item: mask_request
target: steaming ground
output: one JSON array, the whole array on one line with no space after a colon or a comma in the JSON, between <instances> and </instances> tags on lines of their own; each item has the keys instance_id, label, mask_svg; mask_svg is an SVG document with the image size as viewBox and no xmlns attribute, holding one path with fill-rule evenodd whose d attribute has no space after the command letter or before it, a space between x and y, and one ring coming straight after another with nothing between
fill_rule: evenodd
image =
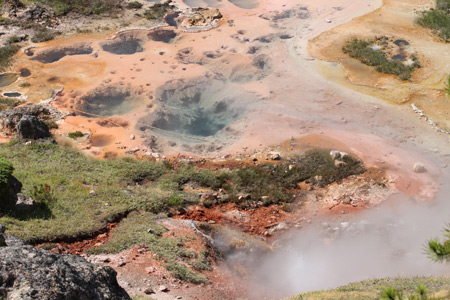
<instances>
[{"instance_id":1,"label":"steaming ground","mask_svg":"<svg viewBox=\"0 0 450 300\"><path fill-rule=\"evenodd\" d=\"M263 286L267 287L266 293L273 297L280 297L310 291L332 288L352 282L373 278L424 275L449 275L448 265L431 262L424 252L424 247L427 240L442 233L442 228L450 218L448 197L443 192L439 202L432 205L428 204L418 204L402 196L398 196L387 203L355 217L346 218L343 216L338 220L329 221L325 220L319 224L314 224L307 228L290 234L279 241L278 248L274 254L261 258L261 267L256 270L254 280Z\"/></svg>"}]
</instances>

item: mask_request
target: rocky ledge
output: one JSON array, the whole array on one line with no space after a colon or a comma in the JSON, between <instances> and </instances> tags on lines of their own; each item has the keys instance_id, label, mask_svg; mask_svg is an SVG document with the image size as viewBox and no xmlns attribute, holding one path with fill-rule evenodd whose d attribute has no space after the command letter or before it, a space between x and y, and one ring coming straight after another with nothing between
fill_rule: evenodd
<instances>
[{"instance_id":1,"label":"rocky ledge","mask_svg":"<svg viewBox=\"0 0 450 300\"><path fill-rule=\"evenodd\" d=\"M24 244L21 240L8 235L0 234L1 238L0 257L0 298L12 300L38 299L85 300L105 299L116 300L131 299L118 283L116 277L116 273L112 268L94 265L88 262L82 257L65 254L56 254Z\"/></svg>"}]
</instances>

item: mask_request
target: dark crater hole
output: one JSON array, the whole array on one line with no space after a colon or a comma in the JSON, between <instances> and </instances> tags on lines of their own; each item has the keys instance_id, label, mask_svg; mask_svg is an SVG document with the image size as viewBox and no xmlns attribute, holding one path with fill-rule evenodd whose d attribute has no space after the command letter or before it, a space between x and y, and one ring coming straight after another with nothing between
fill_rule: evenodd
<instances>
[{"instance_id":1,"label":"dark crater hole","mask_svg":"<svg viewBox=\"0 0 450 300\"><path fill-rule=\"evenodd\" d=\"M166 84L158 89L156 98L158 101L156 110L147 116L138 121L138 127L143 131L150 130L155 127L160 129L190 136L203 137L213 136L233 122L237 120L243 111L236 106L237 98L230 97L228 93L224 92L217 82L195 80L191 82L178 81L175 83Z\"/></svg>"},{"instance_id":2,"label":"dark crater hole","mask_svg":"<svg viewBox=\"0 0 450 300\"><path fill-rule=\"evenodd\" d=\"M42 63L53 63L58 61L66 56L81 55L85 55L92 54L93 50L91 46L86 44L81 44L77 45L73 45L71 46L46 50L37 54L30 59L33 60L38 61Z\"/></svg>"},{"instance_id":3,"label":"dark crater hole","mask_svg":"<svg viewBox=\"0 0 450 300\"><path fill-rule=\"evenodd\" d=\"M118 40L115 40L111 42L105 43L102 45L102 49L107 52L118 55L129 55L134 54L138 52L142 52L143 50L142 44L142 40L131 37L120 36Z\"/></svg>"},{"instance_id":4,"label":"dark crater hole","mask_svg":"<svg viewBox=\"0 0 450 300\"><path fill-rule=\"evenodd\" d=\"M98 116L102 117L106 117L125 114L138 107L141 98L130 90L112 86L113 87L99 88L84 96L76 103L75 107L81 115L84 115L88 117L94 117Z\"/></svg>"}]
</instances>

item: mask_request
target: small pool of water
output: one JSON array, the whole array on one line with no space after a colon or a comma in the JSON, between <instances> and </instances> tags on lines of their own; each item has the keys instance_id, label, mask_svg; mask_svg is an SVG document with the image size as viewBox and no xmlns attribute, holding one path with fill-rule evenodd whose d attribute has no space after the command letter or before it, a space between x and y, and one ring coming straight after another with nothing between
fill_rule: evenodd
<instances>
[{"instance_id":1,"label":"small pool of water","mask_svg":"<svg viewBox=\"0 0 450 300\"><path fill-rule=\"evenodd\" d=\"M407 55L403 53L398 54L393 56L392 57L393 60L402 61L406 61L407 57Z\"/></svg>"},{"instance_id":2,"label":"small pool of water","mask_svg":"<svg viewBox=\"0 0 450 300\"><path fill-rule=\"evenodd\" d=\"M170 26L177 27L178 27L178 24L176 20L175 20L180 14L180 12L175 12L171 13L168 13L165 18L166 23Z\"/></svg>"},{"instance_id":3,"label":"small pool of water","mask_svg":"<svg viewBox=\"0 0 450 300\"><path fill-rule=\"evenodd\" d=\"M195 80L188 82L180 81L162 86L157 91L158 107L155 111L139 120L138 125L140 129L145 132L148 125L167 131L194 137L207 137L215 135L231 123L238 119L243 112L242 108L237 107L238 99L242 101L241 97L233 98L229 98L230 94L227 88L220 82Z\"/></svg>"},{"instance_id":4,"label":"small pool of water","mask_svg":"<svg viewBox=\"0 0 450 300\"><path fill-rule=\"evenodd\" d=\"M396 45L399 47L404 47L409 45L409 41L408 43L407 41L402 39L397 39L399 40L395 40L394 43Z\"/></svg>"},{"instance_id":5,"label":"small pool of water","mask_svg":"<svg viewBox=\"0 0 450 300\"><path fill-rule=\"evenodd\" d=\"M133 38L120 38L119 40L103 44L102 47L103 50L110 53L120 55L131 55L143 51L142 42L141 40Z\"/></svg>"},{"instance_id":6,"label":"small pool of water","mask_svg":"<svg viewBox=\"0 0 450 300\"><path fill-rule=\"evenodd\" d=\"M4 74L0 74L0 87L4 87L12 85L13 83L17 81L18 78L18 74L14 73L2 73Z\"/></svg>"},{"instance_id":7,"label":"small pool of water","mask_svg":"<svg viewBox=\"0 0 450 300\"><path fill-rule=\"evenodd\" d=\"M235 5L240 8L245 9L253 9L258 7L259 6L259 2L256 0L229 0L229 2Z\"/></svg>"},{"instance_id":8,"label":"small pool of water","mask_svg":"<svg viewBox=\"0 0 450 300\"><path fill-rule=\"evenodd\" d=\"M155 29L148 33L147 37L151 40L156 41L167 43L169 43L173 41L173 40L177 35L174 30L168 29Z\"/></svg>"},{"instance_id":9,"label":"small pool of water","mask_svg":"<svg viewBox=\"0 0 450 300\"><path fill-rule=\"evenodd\" d=\"M22 77L27 77L31 75L31 71L29 69L25 68L21 68L19 72L21 78Z\"/></svg>"},{"instance_id":10,"label":"small pool of water","mask_svg":"<svg viewBox=\"0 0 450 300\"><path fill-rule=\"evenodd\" d=\"M3 96L12 98L16 98L22 96L22 94L18 92L5 92L7 93L3 93Z\"/></svg>"}]
</instances>

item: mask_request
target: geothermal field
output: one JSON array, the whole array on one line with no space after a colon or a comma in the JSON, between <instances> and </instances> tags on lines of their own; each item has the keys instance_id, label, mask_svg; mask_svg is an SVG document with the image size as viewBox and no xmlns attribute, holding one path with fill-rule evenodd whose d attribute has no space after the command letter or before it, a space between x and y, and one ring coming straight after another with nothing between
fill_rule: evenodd
<instances>
[{"instance_id":1,"label":"geothermal field","mask_svg":"<svg viewBox=\"0 0 450 300\"><path fill-rule=\"evenodd\" d=\"M407 295L422 283L434 299L450 299L449 265L431 260L427 241L441 235L450 218L450 116L450 47L446 38L418 21L425 12L442 10L450 25L450 3L446 0L327 0L223 0L125 1L112 13L57 12L56 1L0 2L3 7L0 41L4 47L18 46L0 75L1 105L17 101L0 112L1 142L0 156L12 161L15 176L23 185L22 193L28 202L15 195L14 204L0 214L0 223L13 235L46 252L76 255L95 265L113 267L125 296L97 296L89 299L140 299L320 299L379 299L386 287L402 290ZM385 278L422 278L408 288L389 283L368 294L315 294L310 292L334 288L356 282ZM33 115L46 123L52 137L45 140L19 133L24 115ZM0 299L64 299L42 294L28 298L16 279L15 284L3 284L0 265ZM56 33L53 39L38 42L29 37L40 26Z\"/></svg>"}]
</instances>

